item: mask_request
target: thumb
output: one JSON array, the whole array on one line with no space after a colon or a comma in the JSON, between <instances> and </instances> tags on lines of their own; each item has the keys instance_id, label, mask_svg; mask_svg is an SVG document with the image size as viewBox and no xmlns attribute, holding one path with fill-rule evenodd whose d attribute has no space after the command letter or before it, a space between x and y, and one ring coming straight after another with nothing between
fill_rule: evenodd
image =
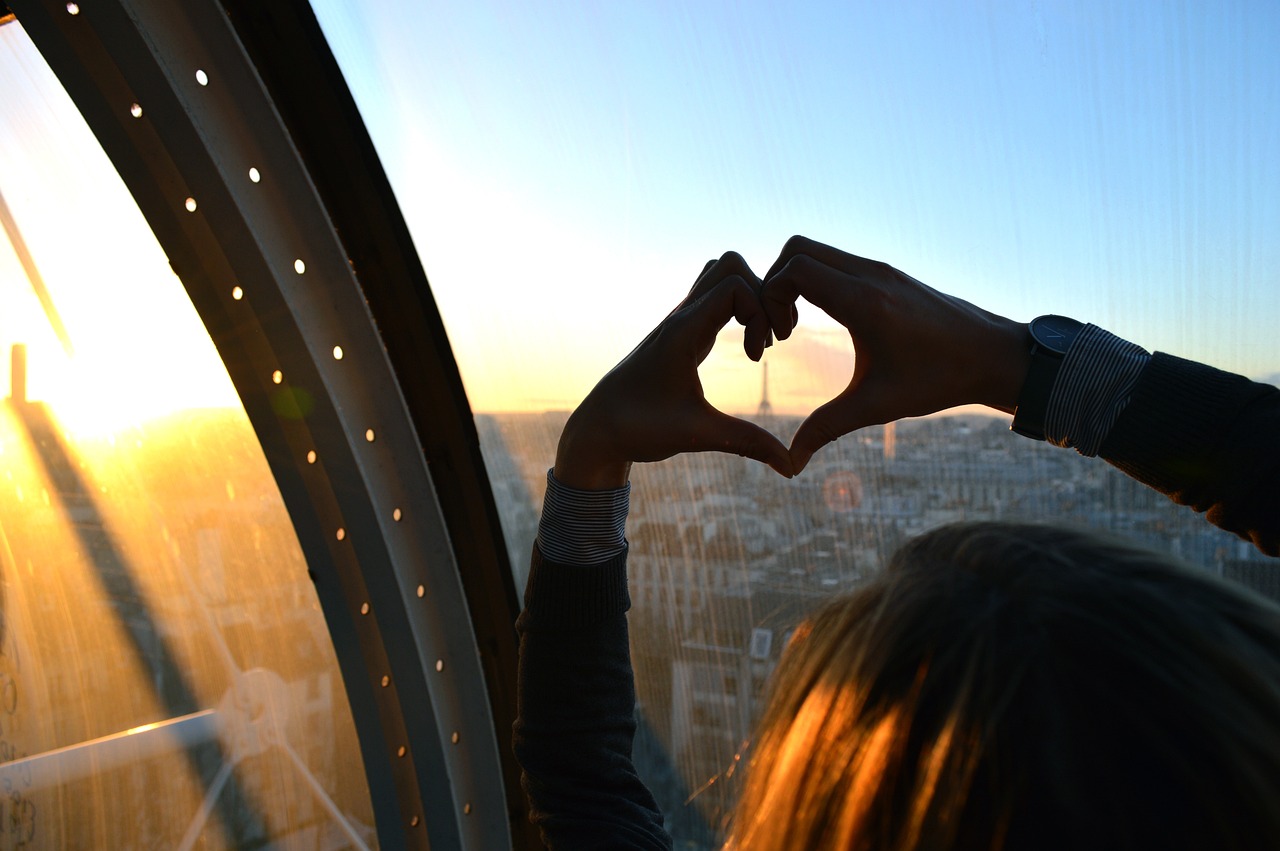
<instances>
[{"instance_id":1,"label":"thumb","mask_svg":"<svg viewBox=\"0 0 1280 851\"><path fill-rule=\"evenodd\" d=\"M708 405L710 416L705 420L708 430L706 448L735 454L764 463L786 478L793 478L791 455L778 438L760 426L724 413Z\"/></svg>"},{"instance_id":2,"label":"thumb","mask_svg":"<svg viewBox=\"0 0 1280 851\"><path fill-rule=\"evenodd\" d=\"M789 454L793 471L797 475L806 467L813 454L823 447L842 436L872 423L864 407L853 392L851 387L838 396L817 408L802 422L792 440Z\"/></svg>"}]
</instances>

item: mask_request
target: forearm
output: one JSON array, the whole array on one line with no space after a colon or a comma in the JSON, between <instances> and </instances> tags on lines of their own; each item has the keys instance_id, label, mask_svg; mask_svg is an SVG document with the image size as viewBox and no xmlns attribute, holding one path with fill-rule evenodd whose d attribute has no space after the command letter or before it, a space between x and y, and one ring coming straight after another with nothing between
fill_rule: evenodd
<instances>
[{"instance_id":1,"label":"forearm","mask_svg":"<svg viewBox=\"0 0 1280 851\"><path fill-rule=\"evenodd\" d=\"M551 474L525 596L525 609L516 625L520 636L519 705L513 740L533 818L550 848L670 848L657 805L635 772L631 757L635 728L635 696L627 630L626 546L623 534L630 488L599 491L570 489Z\"/></svg>"},{"instance_id":2,"label":"forearm","mask_svg":"<svg viewBox=\"0 0 1280 851\"><path fill-rule=\"evenodd\" d=\"M629 604L626 591L625 552L607 563L587 566L547 563L536 550L526 594L526 607L517 624L520 640L519 703L514 735L515 754L524 771L523 784L531 805L531 814L549 848L671 848L656 802L635 772L631 757L635 728L635 697L625 614Z\"/></svg>"},{"instance_id":3,"label":"forearm","mask_svg":"<svg viewBox=\"0 0 1280 851\"><path fill-rule=\"evenodd\" d=\"M1280 391L1223 371L1164 354L1151 355L1139 347L1092 325L1080 333L1064 360L1051 394L1045 422L1045 438L1053 444L1074 448L1085 456L1100 456L1135 479L1200 512L1214 524L1253 541L1262 551L1275 556L1280 543L1280 506L1275 483L1280 472L1280 455L1274 437L1280 433Z\"/></svg>"},{"instance_id":4,"label":"forearm","mask_svg":"<svg viewBox=\"0 0 1280 851\"><path fill-rule=\"evenodd\" d=\"M1166 354L1156 354L1136 382L1129 404L1102 445L1100 455L1125 473L1206 515L1208 521L1254 542L1261 551L1274 557L1280 555L1280 389Z\"/></svg>"}]
</instances>

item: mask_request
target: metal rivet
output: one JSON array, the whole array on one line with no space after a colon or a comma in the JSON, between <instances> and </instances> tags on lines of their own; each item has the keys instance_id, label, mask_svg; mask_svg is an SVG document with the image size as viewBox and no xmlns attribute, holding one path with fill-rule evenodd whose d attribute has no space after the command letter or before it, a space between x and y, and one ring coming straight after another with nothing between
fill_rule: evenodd
<instances>
[{"instance_id":1,"label":"metal rivet","mask_svg":"<svg viewBox=\"0 0 1280 851\"><path fill-rule=\"evenodd\" d=\"M336 532L336 536L337 540L341 541L345 539L346 533L344 528L339 527Z\"/></svg>"},{"instance_id":2,"label":"metal rivet","mask_svg":"<svg viewBox=\"0 0 1280 851\"><path fill-rule=\"evenodd\" d=\"M275 370L272 374L272 382L278 385L282 383L283 376L281 370Z\"/></svg>"},{"instance_id":3,"label":"metal rivet","mask_svg":"<svg viewBox=\"0 0 1280 851\"><path fill-rule=\"evenodd\" d=\"M368 442L374 442L375 438L375 431L371 428L366 430L365 437Z\"/></svg>"},{"instance_id":4,"label":"metal rivet","mask_svg":"<svg viewBox=\"0 0 1280 851\"><path fill-rule=\"evenodd\" d=\"M410 826L415 827L421 822L419 816L415 815L410 820Z\"/></svg>"},{"instance_id":5,"label":"metal rivet","mask_svg":"<svg viewBox=\"0 0 1280 851\"><path fill-rule=\"evenodd\" d=\"M407 751L405 746L400 746L397 751L397 756L402 758L406 755Z\"/></svg>"},{"instance_id":6,"label":"metal rivet","mask_svg":"<svg viewBox=\"0 0 1280 851\"><path fill-rule=\"evenodd\" d=\"M310 450L307 454L307 462L310 464L314 464L317 459L317 455L314 450Z\"/></svg>"},{"instance_id":7,"label":"metal rivet","mask_svg":"<svg viewBox=\"0 0 1280 851\"><path fill-rule=\"evenodd\" d=\"M209 81L208 76L203 69L198 69L195 75L197 82L202 86L207 86Z\"/></svg>"},{"instance_id":8,"label":"metal rivet","mask_svg":"<svg viewBox=\"0 0 1280 851\"><path fill-rule=\"evenodd\" d=\"M416 592L418 597L422 599L425 595L425 589L424 585L420 584L417 587Z\"/></svg>"},{"instance_id":9,"label":"metal rivet","mask_svg":"<svg viewBox=\"0 0 1280 851\"><path fill-rule=\"evenodd\" d=\"M366 602L361 605L360 611L362 615L366 615L369 613L370 609L369 603Z\"/></svg>"},{"instance_id":10,"label":"metal rivet","mask_svg":"<svg viewBox=\"0 0 1280 851\"><path fill-rule=\"evenodd\" d=\"M394 521L399 522L402 517L402 513L400 508L394 508L392 515Z\"/></svg>"},{"instance_id":11,"label":"metal rivet","mask_svg":"<svg viewBox=\"0 0 1280 851\"><path fill-rule=\"evenodd\" d=\"M296 273L300 275L305 273L306 266L302 259L296 259L294 262L294 266Z\"/></svg>"},{"instance_id":12,"label":"metal rivet","mask_svg":"<svg viewBox=\"0 0 1280 851\"><path fill-rule=\"evenodd\" d=\"M333 351L333 356L335 360L342 360L344 356L343 350L341 346L334 346Z\"/></svg>"},{"instance_id":13,"label":"metal rivet","mask_svg":"<svg viewBox=\"0 0 1280 851\"><path fill-rule=\"evenodd\" d=\"M242 288L238 285L233 287L232 291L232 295L233 299L238 301L242 299L244 294Z\"/></svg>"},{"instance_id":14,"label":"metal rivet","mask_svg":"<svg viewBox=\"0 0 1280 851\"><path fill-rule=\"evenodd\" d=\"M79 5L73 2L66 3L66 10L69 14L74 15L78 15L80 11Z\"/></svg>"},{"instance_id":15,"label":"metal rivet","mask_svg":"<svg viewBox=\"0 0 1280 851\"><path fill-rule=\"evenodd\" d=\"M390 676L384 675L381 679L381 684L384 688L389 686L390 682Z\"/></svg>"},{"instance_id":16,"label":"metal rivet","mask_svg":"<svg viewBox=\"0 0 1280 851\"><path fill-rule=\"evenodd\" d=\"M140 104L135 102L131 104L129 112L133 118L141 118L143 114L143 110Z\"/></svg>"},{"instance_id":17,"label":"metal rivet","mask_svg":"<svg viewBox=\"0 0 1280 851\"><path fill-rule=\"evenodd\" d=\"M444 664L443 660L437 660L435 664L435 668L437 672L442 672L444 668Z\"/></svg>"},{"instance_id":18,"label":"metal rivet","mask_svg":"<svg viewBox=\"0 0 1280 851\"><path fill-rule=\"evenodd\" d=\"M197 208L197 204L196 200L192 197L187 197L184 202L185 208L190 212L195 212Z\"/></svg>"},{"instance_id":19,"label":"metal rivet","mask_svg":"<svg viewBox=\"0 0 1280 851\"><path fill-rule=\"evenodd\" d=\"M451 742L456 745L459 741L459 733L455 731L451 736Z\"/></svg>"},{"instance_id":20,"label":"metal rivet","mask_svg":"<svg viewBox=\"0 0 1280 851\"><path fill-rule=\"evenodd\" d=\"M261 176L259 170L255 167L251 167L248 173L250 180L254 183L260 182Z\"/></svg>"}]
</instances>

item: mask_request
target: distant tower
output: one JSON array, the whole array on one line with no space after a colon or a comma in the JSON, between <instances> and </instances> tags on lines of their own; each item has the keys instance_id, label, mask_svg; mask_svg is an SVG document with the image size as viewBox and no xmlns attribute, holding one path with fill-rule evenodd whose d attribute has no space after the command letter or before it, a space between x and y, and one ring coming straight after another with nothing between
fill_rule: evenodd
<instances>
[{"instance_id":1,"label":"distant tower","mask_svg":"<svg viewBox=\"0 0 1280 851\"><path fill-rule=\"evenodd\" d=\"M887 460L892 460L896 458L896 422L892 421L884 425L884 439L883 443L884 451L884 458Z\"/></svg>"},{"instance_id":2,"label":"distant tower","mask_svg":"<svg viewBox=\"0 0 1280 851\"><path fill-rule=\"evenodd\" d=\"M763 365L764 370L763 375L762 394L756 415L758 419L763 419L771 417L773 413L768 394L768 365L766 361Z\"/></svg>"},{"instance_id":3,"label":"distant tower","mask_svg":"<svg viewBox=\"0 0 1280 851\"><path fill-rule=\"evenodd\" d=\"M27 352L25 344L13 344L11 351L11 384L10 399L16 406L26 402Z\"/></svg>"}]
</instances>

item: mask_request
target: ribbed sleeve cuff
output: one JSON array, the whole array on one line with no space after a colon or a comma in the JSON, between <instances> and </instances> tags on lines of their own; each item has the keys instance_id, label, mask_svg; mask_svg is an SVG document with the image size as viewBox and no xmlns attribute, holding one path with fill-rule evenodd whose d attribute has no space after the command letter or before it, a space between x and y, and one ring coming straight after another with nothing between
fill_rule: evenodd
<instances>
[{"instance_id":1,"label":"ribbed sleeve cuff","mask_svg":"<svg viewBox=\"0 0 1280 851\"><path fill-rule=\"evenodd\" d=\"M614 558L625 549L625 523L629 509L630 483L620 488L600 491L583 490L563 485L547 470L547 488L536 543L547 560L568 565L590 565L601 564Z\"/></svg>"},{"instance_id":2,"label":"ribbed sleeve cuff","mask_svg":"<svg viewBox=\"0 0 1280 851\"><path fill-rule=\"evenodd\" d=\"M626 548L613 558L603 563L589 566L560 564L547 559L535 544L524 598L525 608L519 623L519 629L570 630L588 627L628 611L630 604L626 575Z\"/></svg>"},{"instance_id":3,"label":"ribbed sleeve cuff","mask_svg":"<svg viewBox=\"0 0 1280 851\"><path fill-rule=\"evenodd\" d=\"M1048 442L1061 447L1074 447L1082 456L1096 456L1120 415L1128 404L1139 376L1152 357L1147 351L1090 323L1082 329L1064 358L1050 395L1045 415L1045 437Z\"/></svg>"}]
</instances>

